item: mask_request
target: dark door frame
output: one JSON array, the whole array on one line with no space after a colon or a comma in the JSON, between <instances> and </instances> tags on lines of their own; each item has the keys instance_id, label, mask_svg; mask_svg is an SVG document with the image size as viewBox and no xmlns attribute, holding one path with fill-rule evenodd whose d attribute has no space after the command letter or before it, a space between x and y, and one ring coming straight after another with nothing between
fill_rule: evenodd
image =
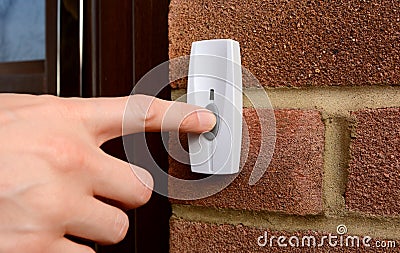
<instances>
[{"instance_id":1,"label":"dark door frame","mask_svg":"<svg viewBox=\"0 0 400 253\"><path fill-rule=\"evenodd\" d=\"M117 5L115 0L91 0L86 2L85 8L84 45L83 85L82 89L84 97L101 96L120 96L129 95L135 84L151 69L161 63L168 60L168 16L169 0L119 0ZM135 210L128 212L131 226L124 241L117 245L104 247L98 247L98 252L105 253L113 252L124 253L169 252L169 219L171 215L171 207L167 198L154 193L148 204ZM161 168L168 170L168 156L159 133L146 134L146 140L154 159ZM121 159L126 160L121 138L106 143L102 148L107 152ZM166 87L157 96L164 99L170 99L170 88ZM146 145L145 143L135 143L135 146ZM137 165L145 167L147 166L138 161ZM165 73L164 80L168 80L168 73Z\"/></svg>"}]
</instances>

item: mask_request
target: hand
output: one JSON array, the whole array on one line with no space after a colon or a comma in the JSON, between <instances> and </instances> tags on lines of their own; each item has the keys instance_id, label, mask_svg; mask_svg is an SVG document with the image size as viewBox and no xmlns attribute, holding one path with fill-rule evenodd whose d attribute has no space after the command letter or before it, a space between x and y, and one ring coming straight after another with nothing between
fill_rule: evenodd
<instances>
[{"instance_id":1,"label":"hand","mask_svg":"<svg viewBox=\"0 0 400 253\"><path fill-rule=\"evenodd\" d=\"M151 175L145 170L117 159L105 153L98 147L106 141L121 135L124 110L128 97L118 98L66 99L49 96L40 96L5 94L0 95L0 252L40 252L73 253L94 252L91 248L69 241L64 235L71 235L105 244L117 243L125 237L128 227L128 216L121 210L139 207L147 202L151 195L153 183ZM195 106L181 103L165 101L142 95L134 95L125 116L132 125L124 126L124 134L145 131L176 130L179 126L181 131L199 133L210 130L215 123L215 118L210 112ZM119 206L113 206L100 200L111 200ZM172 104L174 113L166 113Z\"/></svg>"}]
</instances>

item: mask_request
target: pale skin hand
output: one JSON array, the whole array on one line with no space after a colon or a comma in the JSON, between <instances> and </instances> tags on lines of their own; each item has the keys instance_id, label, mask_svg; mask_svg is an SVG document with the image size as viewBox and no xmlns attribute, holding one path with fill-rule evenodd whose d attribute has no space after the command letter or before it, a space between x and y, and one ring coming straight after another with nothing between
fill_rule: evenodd
<instances>
[{"instance_id":1,"label":"pale skin hand","mask_svg":"<svg viewBox=\"0 0 400 253\"><path fill-rule=\"evenodd\" d=\"M122 210L135 208L147 202L151 195L153 182L149 173L143 169L129 164L106 154L98 147L104 142L122 134L122 121L127 98L63 99L51 96L40 96L5 94L0 95L0 252L64 253L88 253L94 251L88 247L70 241L64 235L72 235L105 244L117 243L123 239L129 226L127 216ZM145 131L175 130L179 127L182 132L199 132L210 131L215 123L215 118L210 112L188 104L168 102L141 95L135 95L125 116L133 125L124 125L124 134ZM100 200L109 199L114 203L120 203L120 206L113 206ZM169 107L175 113L166 113Z\"/></svg>"}]
</instances>

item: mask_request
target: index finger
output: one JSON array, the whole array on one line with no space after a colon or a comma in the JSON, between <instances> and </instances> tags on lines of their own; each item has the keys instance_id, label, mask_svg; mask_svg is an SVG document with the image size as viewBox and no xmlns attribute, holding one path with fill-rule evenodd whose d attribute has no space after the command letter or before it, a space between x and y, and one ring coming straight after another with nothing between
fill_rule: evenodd
<instances>
[{"instance_id":1,"label":"index finger","mask_svg":"<svg viewBox=\"0 0 400 253\"><path fill-rule=\"evenodd\" d=\"M175 102L163 100L151 96L141 95L133 95L128 97L108 98L99 98L79 99L79 103L84 103L83 110L84 120L90 132L95 136L99 143L102 143L118 136L146 131L148 132L165 131L177 131L199 133L210 131L216 123L216 119L213 113L201 107L180 102Z\"/></svg>"}]
</instances>

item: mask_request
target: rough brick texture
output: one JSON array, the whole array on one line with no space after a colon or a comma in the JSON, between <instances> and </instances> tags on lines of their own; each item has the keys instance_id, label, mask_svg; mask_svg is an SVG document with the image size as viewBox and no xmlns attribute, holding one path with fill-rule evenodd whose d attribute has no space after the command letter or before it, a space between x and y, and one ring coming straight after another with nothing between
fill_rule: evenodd
<instances>
[{"instance_id":1,"label":"rough brick texture","mask_svg":"<svg viewBox=\"0 0 400 253\"><path fill-rule=\"evenodd\" d=\"M367 85L400 85L400 4L394 0L371 1L350 0L334 1L275 0L271 1L257 0L172 0L170 6L169 22L170 58L189 54L191 43L198 40L221 38L230 38L239 41L241 45L243 65L256 75L263 85L272 87L283 86ZM178 82L173 85L185 86L185 82Z\"/></svg>"},{"instance_id":2,"label":"rough brick texture","mask_svg":"<svg viewBox=\"0 0 400 253\"><path fill-rule=\"evenodd\" d=\"M322 181L324 138L324 126L319 112L311 110L275 110L276 124L276 140L275 149L272 160L262 179L253 186L248 185L248 179L258 156L264 166L267 166L264 150L260 150L261 139L260 134L260 124L267 124L265 117L267 109L258 109L259 120L255 109L246 108L243 113L250 133L250 141L248 157L240 174L229 186L219 193L203 199L192 201L184 201L170 200L174 203L182 203L203 206L251 210L260 210L277 211L286 213L303 215L312 214L318 214L322 212ZM191 173L189 166L182 164L170 158L170 174L175 177L187 179L198 179L199 174ZM179 145L170 139L170 149ZM188 143L183 140L183 145Z\"/></svg>"},{"instance_id":3,"label":"rough brick texture","mask_svg":"<svg viewBox=\"0 0 400 253\"><path fill-rule=\"evenodd\" d=\"M351 159L349 167L349 172L346 196L346 201L348 208L352 211L358 211L376 215L398 216L400 213L400 108L384 108L386 109L364 110L358 111L351 113L355 118L354 132L351 147Z\"/></svg>"},{"instance_id":4,"label":"rough brick texture","mask_svg":"<svg viewBox=\"0 0 400 253\"><path fill-rule=\"evenodd\" d=\"M343 243L340 247L340 239L337 239L337 247L330 247L326 239L322 245L318 247L321 242L323 235L328 236L328 233L312 231L300 231L296 232L276 231L240 225L233 225L221 224L221 225L187 221L183 220L172 220L170 224L170 253L197 252L398 252L396 248L380 249L375 248L376 242L374 238L369 242L370 247L364 247L362 242L363 236L358 236L361 238L359 247L353 246L349 240L346 248L347 233L343 237ZM306 240L303 247L291 247L286 238L287 247L278 247L276 236L286 236L287 239L294 235L300 239L299 245L301 245L301 239L305 236L314 236L316 239L316 247L309 247ZM260 236L265 235L265 230L269 239L274 236L272 247L268 244L264 246L259 246L257 241ZM335 243L335 239L332 239L332 243ZM333 237L338 234L332 233ZM400 244L396 241L397 246Z\"/></svg>"}]
</instances>

